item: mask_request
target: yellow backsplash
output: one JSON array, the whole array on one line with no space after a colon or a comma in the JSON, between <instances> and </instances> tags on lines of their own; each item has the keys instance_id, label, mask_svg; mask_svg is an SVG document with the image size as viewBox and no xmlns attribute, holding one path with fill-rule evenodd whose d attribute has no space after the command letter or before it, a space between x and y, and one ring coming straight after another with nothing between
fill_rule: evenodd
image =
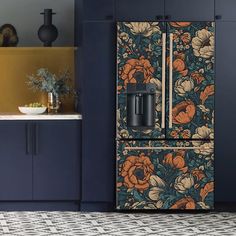
<instances>
[{"instance_id":1,"label":"yellow backsplash","mask_svg":"<svg viewBox=\"0 0 236 236\"><path fill-rule=\"evenodd\" d=\"M27 75L35 74L39 68L46 68L50 71L56 74L68 68L71 75L73 87L75 82L75 48L71 47L59 48L45 48L0 48L0 112L17 112L19 106L31 103L32 102L40 102L47 106L47 94L42 92L35 92L30 89L26 83L27 81ZM64 112L70 112L74 111L74 97L69 97L62 100L62 107Z\"/></svg>"}]
</instances>

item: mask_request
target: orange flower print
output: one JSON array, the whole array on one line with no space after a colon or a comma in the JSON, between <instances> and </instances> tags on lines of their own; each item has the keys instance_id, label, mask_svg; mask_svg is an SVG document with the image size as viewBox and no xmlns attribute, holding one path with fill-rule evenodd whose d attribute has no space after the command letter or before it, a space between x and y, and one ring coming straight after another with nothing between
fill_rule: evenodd
<instances>
[{"instance_id":1,"label":"orange flower print","mask_svg":"<svg viewBox=\"0 0 236 236\"><path fill-rule=\"evenodd\" d=\"M142 56L138 59L128 59L122 70L121 77L122 80L124 80L124 83L126 87L127 83L135 83L137 82L135 76L136 78L137 73L141 73L143 75L144 81L142 82L147 83L149 83L151 79L154 72L154 68L151 65L150 61Z\"/></svg>"},{"instance_id":2,"label":"orange flower print","mask_svg":"<svg viewBox=\"0 0 236 236\"><path fill-rule=\"evenodd\" d=\"M188 44L191 40L191 34L188 32L183 33L180 37L181 39L184 44Z\"/></svg>"},{"instance_id":3,"label":"orange flower print","mask_svg":"<svg viewBox=\"0 0 236 236\"><path fill-rule=\"evenodd\" d=\"M191 78L197 82L197 84L198 84L202 83L205 79L201 73L197 72L192 72L191 74Z\"/></svg>"},{"instance_id":4,"label":"orange flower print","mask_svg":"<svg viewBox=\"0 0 236 236\"><path fill-rule=\"evenodd\" d=\"M190 122L193 118L196 112L196 108L193 102L189 100L185 101L183 101L179 103L174 107L172 111L173 121L174 124L186 124Z\"/></svg>"},{"instance_id":5,"label":"orange flower print","mask_svg":"<svg viewBox=\"0 0 236 236\"><path fill-rule=\"evenodd\" d=\"M154 166L151 162L149 158L143 154L139 155L141 156L128 156L122 166L121 175L124 179L124 185L128 188L135 188L139 191L142 192L147 189L148 189L149 185L149 181L150 177L154 170Z\"/></svg>"},{"instance_id":6,"label":"orange flower print","mask_svg":"<svg viewBox=\"0 0 236 236\"><path fill-rule=\"evenodd\" d=\"M209 193L214 191L214 182L207 182L209 183L205 183L207 184L201 189L200 194L200 195L203 202Z\"/></svg>"},{"instance_id":7,"label":"orange flower print","mask_svg":"<svg viewBox=\"0 0 236 236\"><path fill-rule=\"evenodd\" d=\"M182 134L182 138L187 139L191 137L191 133L190 130L186 130L188 129L184 130L183 130Z\"/></svg>"},{"instance_id":8,"label":"orange flower print","mask_svg":"<svg viewBox=\"0 0 236 236\"><path fill-rule=\"evenodd\" d=\"M163 164L169 165L174 168L178 169L184 172L186 172L188 168L185 166L184 153L185 155L184 151L179 151L175 153L169 153L165 155L163 162Z\"/></svg>"},{"instance_id":9,"label":"orange flower print","mask_svg":"<svg viewBox=\"0 0 236 236\"><path fill-rule=\"evenodd\" d=\"M188 73L188 68L187 70L186 65L184 59L185 61L185 55L182 53L177 53L176 55L175 53L175 58L176 58L173 62L173 69L178 72L183 76L186 76ZM169 59L168 60L169 62Z\"/></svg>"},{"instance_id":10,"label":"orange flower print","mask_svg":"<svg viewBox=\"0 0 236 236\"><path fill-rule=\"evenodd\" d=\"M205 175L203 171L198 169L194 169L193 171L192 169L192 174L196 179L198 181L202 180L205 176Z\"/></svg>"},{"instance_id":11,"label":"orange flower print","mask_svg":"<svg viewBox=\"0 0 236 236\"><path fill-rule=\"evenodd\" d=\"M191 22L170 22L170 25L177 28L183 27L187 27L191 25Z\"/></svg>"},{"instance_id":12,"label":"orange flower print","mask_svg":"<svg viewBox=\"0 0 236 236\"><path fill-rule=\"evenodd\" d=\"M212 95L214 95L214 85L208 85L200 94L200 98L202 102L202 104L204 104L208 97Z\"/></svg>"},{"instance_id":13,"label":"orange flower print","mask_svg":"<svg viewBox=\"0 0 236 236\"><path fill-rule=\"evenodd\" d=\"M177 130L172 130L174 131L171 131L170 135L174 138L178 138L179 136L179 134Z\"/></svg>"},{"instance_id":14,"label":"orange flower print","mask_svg":"<svg viewBox=\"0 0 236 236\"><path fill-rule=\"evenodd\" d=\"M194 199L190 197L186 197L184 198L183 198L175 202L170 208L171 209L183 209L181 210L190 209L195 209L196 207L196 205Z\"/></svg>"}]
</instances>

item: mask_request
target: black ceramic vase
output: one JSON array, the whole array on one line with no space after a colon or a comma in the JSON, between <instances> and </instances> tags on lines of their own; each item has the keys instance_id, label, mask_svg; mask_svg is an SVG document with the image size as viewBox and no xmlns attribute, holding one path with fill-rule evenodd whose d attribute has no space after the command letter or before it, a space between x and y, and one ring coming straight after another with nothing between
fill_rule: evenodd
<instances>
[{"instance_id":1,"label":"black ceramic vase","mask_svg":"<svg viewBox=\"0 0 236 236\"><path fill-rule=\"evenodd\" d=\"M51 47L53 42L57 39L58 35L58 31L56 27L52 24L52 15L57 14L52 12L52 9L44 9L44 12L40 14L44 15L44 24L40 27L38 31L38 35L39 39L43 42L45 47Z\"/></svg>"}]
</instances>

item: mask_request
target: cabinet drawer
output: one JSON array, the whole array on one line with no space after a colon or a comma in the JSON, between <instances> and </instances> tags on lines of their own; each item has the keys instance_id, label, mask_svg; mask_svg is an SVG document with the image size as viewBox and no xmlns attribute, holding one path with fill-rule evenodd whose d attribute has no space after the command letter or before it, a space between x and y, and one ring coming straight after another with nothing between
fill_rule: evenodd
<instances>
[{"instance_id":1,"label":"cabinet drawer","mask_svg":"<svg viewBox=\"0 0 236 236\"><path fill-rule=\"evenodd\" d=\"M119 141L117 148L117 209L212 209L214 204L213 198L214 184L214 174L213 167L214 145L213 141L186 141L182 142L174 141Z\"/></svg>"}]
</instances>

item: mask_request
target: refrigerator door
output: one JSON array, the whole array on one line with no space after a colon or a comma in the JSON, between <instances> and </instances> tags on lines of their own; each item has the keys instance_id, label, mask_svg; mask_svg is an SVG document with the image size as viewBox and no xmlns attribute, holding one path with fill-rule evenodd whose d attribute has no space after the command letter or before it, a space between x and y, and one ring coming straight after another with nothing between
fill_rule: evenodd
<instances>
[{"instance_id":1,"label":"refrigerator door","mask_svg":"<svg viewBox=\"0 0 236 236\"><path fill-rule=\"evenodd\" d=\"M213 209L214 205L214 146L213 141L198 141L119 141L117 145L117 189L116 206L118 210L154 209L207 209L205 210Z\"/></svg>"},{"instance_id":2,"label":"refrigerator door","mask_svg":"<svg viewBox=\"0 0 236 236\"><path fill-rule=\"evenodd\" d=\"M167 95L168 99L166 107L167 109L167 138L178 139L213 139L214 135L213 131L214 127L214 73L214 30L215 32L214 22L169 22L167 25L167 48L168 46L167 65L168 88Z\"/></svg>"},{"instance_id":3,"label":"refrigerator door","mask_svg":"<svg viewBox=\"0 0 236 236\"><path fill-rule=\"evenodd\" d=\"M117 139L138 139L165 138L165 122L166 118L165 105L166 104L165 97L165 86L166 50L166 34L165 23L161 22L118 22L117 25Z\"/></svg>"}]
</instances>

